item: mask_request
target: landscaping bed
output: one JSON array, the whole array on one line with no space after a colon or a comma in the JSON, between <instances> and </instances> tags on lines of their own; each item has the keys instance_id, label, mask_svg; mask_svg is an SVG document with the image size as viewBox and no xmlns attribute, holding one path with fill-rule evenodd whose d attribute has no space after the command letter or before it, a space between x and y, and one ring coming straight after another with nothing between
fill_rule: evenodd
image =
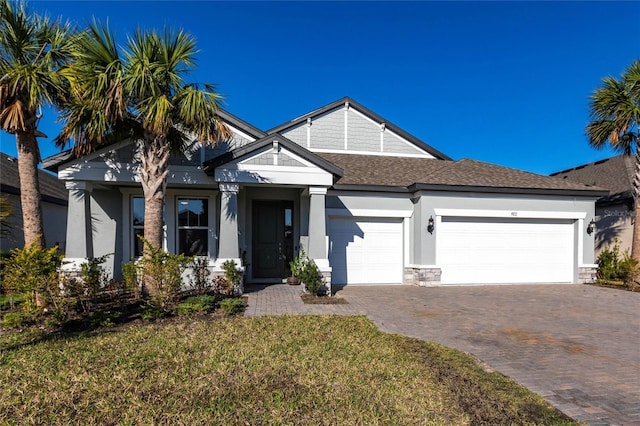
<instances>
[{"instance_id":1,"label":"landscaping bed","mask_svg":"<svg viewBox=\"0 0 640 426\"><path fill-rule=\"evenodd\" d=\"M308 293L302 293L301 298L305 304L318 304L322 305L337 304L348 304L347 300L341 297L337 296L332 296L332 297L324 295L325 296L319 296Z\"/></svg>"},{"instance_id":2,"label":"landscaping bed","mask_svg":"<svg viewBox=\"0 0 640 426\"><path fill-rule=\"evenodd\" d=\"M471 357L443 346L397 335L382 333L364 316L292 316L249 318L233 317L222 319L210 315L177 317L167 320L130 324L126 327L105 327L102 332L48 333L35 329L0 334L0 424L160 424L338 424L342 425L381 424L415 425L420 424L575 424L537 395L496 372L487 372Z\"/></svg>"}]
</instances>

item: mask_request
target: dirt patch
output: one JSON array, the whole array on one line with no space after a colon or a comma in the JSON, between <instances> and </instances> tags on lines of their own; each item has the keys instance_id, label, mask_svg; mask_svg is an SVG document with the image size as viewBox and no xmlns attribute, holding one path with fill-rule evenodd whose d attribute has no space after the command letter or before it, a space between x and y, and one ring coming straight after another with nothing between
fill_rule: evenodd
<instances>
[{"instance_id":1,"label":"dirt patch","mask_svg":"<svg viewBox=\"0 0 640 426\"><path fill-rule=\"evenodd\" d=\"M596 282L594 283L587 283L586 285L608 288L626 291L636 292L640 292L640 284L636 283L625 284L621 282Z\"/></svg>"},{"instance_id":2,"label":"dirt patch","mask_svg":"<svg viewBox=\"0 0 640 426\"><path fill-rule=\"evenodd\" d=\"M305 304L318 304L323 305L344 304L348 304L347 300L341 297L337 296L330 297L328 296L316 296L311 294L305 293L306 294L301 294L301 298Z\"/></svg>"},{"instance_id":3,"label":"dirt patch","mask_svg":"<svg viewBox=\"0 0 640 426\"><path fill-rule=\"evenodd\" d=\"M568 353L576 354L585 352L587 348L582 344L566 339L558 339L544 333L538 333L512 328L508 328L501 331L512 339L512 340L532 346L539 346L541 345L561 348Z\"/></svg>"}]
</instances>

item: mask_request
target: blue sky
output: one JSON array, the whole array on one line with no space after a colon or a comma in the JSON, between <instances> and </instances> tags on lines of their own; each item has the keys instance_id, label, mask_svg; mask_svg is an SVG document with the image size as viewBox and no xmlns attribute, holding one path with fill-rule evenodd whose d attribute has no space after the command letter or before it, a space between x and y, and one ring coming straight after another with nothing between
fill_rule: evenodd
<instances>
[{"instance_id":1,"label":"blue sky","mask_svg":"<svg viewBox=\"0 0 640 426\"><path fill-rule=\"evenodd\" d=\"M30 8L82 24L94 17L109 22L122 44L137 27L161 29L165 24L184 29L196 37L199 49L198 68L188 80L214 83L225 97L224 108L259 128L266 130L347 95L454 159L469 158L543 174L612 156L610 150L596 151L589 147L583 130L588 120L588 97L606 75L619 76L634 59L640 58L640 2L454 2L254 2L168 1L30 1ZM39 128L50 137L40 141L44 158L60 151L50 142L59 130L54 111L46 111ZM15 138L0 131L1 151L15 156Z\"/></svg>"}]
</instances>

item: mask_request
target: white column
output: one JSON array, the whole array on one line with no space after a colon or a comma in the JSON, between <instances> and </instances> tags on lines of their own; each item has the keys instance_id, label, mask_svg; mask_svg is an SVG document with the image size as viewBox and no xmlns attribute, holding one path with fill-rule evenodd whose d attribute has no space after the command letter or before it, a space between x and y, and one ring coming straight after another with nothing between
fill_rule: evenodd
<instances>
[{"instance_id":1,"label":"white column","mask_svg":"<svg viewBox=\"0 0 640 426\"><path fill-rule=\"evenodd\" d=\"M220 183L221 199L221 210L220 225L219 244L218 259L234 259L239 266L240 262L238 226L238 203L237 196L239 189L239 185L230 183Z\"/></svg>"},{"instance_id":2,"label":"white column","mask_svg":"<svg viewBox=\"0 0 640 426\"><path fill-rule=\"evenodd\" d=\"M67 222L66 251L66 256L70 258L84 258L93 256L92 249L92 234L91 223L90 200L90 188L87 182L81 181L79 182L66 182L66 187L69 191L69 196Z\"/></svg>"},{"instance_id":3,"label":"white column","mask_svg":"<svg viewBox=\"0 0 640 426\"><path fill-rule=\"evenodd\" d=\"M310 198L309 211L309 229L308 254L309 258L314 259L316 263L321 269L329 266L328 262L326 238L327 238L325 214L325 199L327 191L327 187L309 187Z\"/></svg>"}]
</instances>

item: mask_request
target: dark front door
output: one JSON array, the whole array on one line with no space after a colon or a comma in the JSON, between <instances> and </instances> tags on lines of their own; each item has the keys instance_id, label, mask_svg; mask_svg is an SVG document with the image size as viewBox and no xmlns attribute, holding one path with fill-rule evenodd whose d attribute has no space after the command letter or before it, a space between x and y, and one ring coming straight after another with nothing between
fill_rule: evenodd
<instances>
[{"instance_id":1,"label":"dark front door","mask_svg":"<svg viewBox=\"0 0 640 426\"><path fill-rule=\"evenodd\" d=\"M254 200L253 205L253 223L252 248L253 278L284 278L288 276L288 265L293 256L293 205L292 201L268 200Z\"/></svg>"}]
</instances>

